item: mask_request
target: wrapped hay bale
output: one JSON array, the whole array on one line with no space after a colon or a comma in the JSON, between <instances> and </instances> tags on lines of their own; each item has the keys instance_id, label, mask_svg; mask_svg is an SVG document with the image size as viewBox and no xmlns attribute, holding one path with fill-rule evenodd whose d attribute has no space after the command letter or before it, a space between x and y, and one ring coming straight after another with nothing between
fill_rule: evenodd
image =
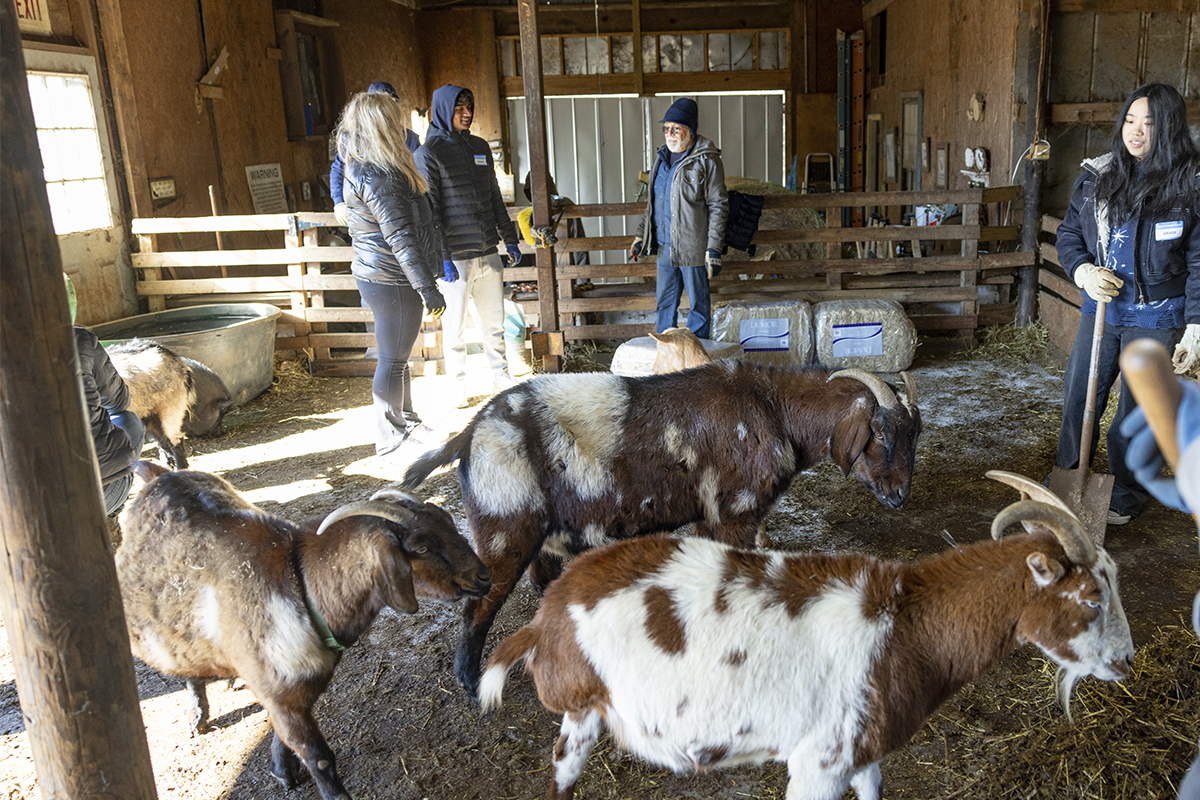
<instances>
[{"instance_id":1,"label":"wrapped hay bale","mask_svg":"<svg viewBox=\"0 0 1200 800\"><path fill-rule=\"evenodd\" d=\"M752 302L735 301L713 308L712 335L722 341L739 343L745 352L744 359L753 363L773 364L785 366L801 366L811 361L813 352L813 322L812 307L805 301Z\"/></svg>"},{"instance_id":2,"label":"wrapped hay bale","mask_svg":"<svg viewBox=\"0 0 1200 800\"><path fill-rule=\"evenodd\" d=\"M642 336L626 341L617 348L613 356L610 369L613 374L629 377L633 377L653 374L653 368L659 344L650 336ZM714 360L740 357L743 349L737 344L709 339L699 339L707 354Z\"/></svg>"},{"instance_id":3,"label":"wrapped hay bale","mask_svg":"<svg viewBox=\"0 0 1200 800\"><path fill-rule=\"evenodd\" d=\"M858 368L873 372L897 372L908 368L912 362L916 345L915 327L898 302L888 300L846 299L818 303L815 308L816 357L818 362L829 367Z\"/></svg>"}]
</instances>

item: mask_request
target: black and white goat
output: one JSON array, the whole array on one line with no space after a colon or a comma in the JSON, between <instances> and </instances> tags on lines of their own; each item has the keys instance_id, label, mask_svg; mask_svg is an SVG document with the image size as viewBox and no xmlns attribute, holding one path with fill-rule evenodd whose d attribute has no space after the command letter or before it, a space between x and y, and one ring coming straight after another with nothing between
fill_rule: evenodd
<instances>
[{"instance_id":1,"label":"black and white goat","mask_svg":"<svg viewBox=\"0 0 1200 800\"><path fill-rule=\"evenodd\" d=\"M701 539L654 537L620 543L582 555L547 590L533 622L499 644L482 679L483 708L498 706L508 670L523 657L545 707L563 715L548 798L568 799L604 724L619 746L658 765L685 772L745 762L782 761L788 765L788 800L837 800L852 785L860 800L880 800L882 758L904 745L941 703L1020 643L1033 642L1061 667L1060 694L1067 709L1074 684L1087 674L1113 681L1129 676L1135 650L1118 593L1117 568L1105 550L1094 546L1071 513L1034 500L1021 500L1000 512L992 525L993 538L914 563L887 563L862 555L803 555L741 550ZM1001 539L1003 529L1021 520L1034 531Z\"/></svg>"},{"instance_id":2,"label":"black and white goat","mask_svg":"<svg viewBox=\"0 0 1200 800\"><path fill-rule=\"evenodd\" d=\"M465 430L409 466L402 485L411 490L437 467L458 459L463 502L477 551L492 573L493 587L485 598L465 604L465 622L455 660L456 677L472 697L476 697L483 644L496 614L526 567L538 592L560 573L564 557L611 541L675 529L694 521L696 533L741 547L754 547L765 517L796 474L828 458L856 477L887 507L899 508L909 495L921 425L915 382L903 372L901 398L879 377L859 370L784 370L726 360L680 372L633 378L597 373L538 376L503 392L484 405Z\"/></svg>"},{"instance_id":3,"label":"black and white goat","mask_svg":"<svg viewBox=\"0 0 1200 800\"><path fill-rule=\"evenodd\" d=\"M348 797L336 771L334 755L320 732L311 709L331 680L342 650L354 643L386 605L409 614L417 609L417 597L448 599L486 594L491 582L487 571L444 510L395 489L381 490L368 501L346 505L326 517L295 525L250 505L225 479L204 472L170 472L144 460L134 467L146 484L123 513L124 540L115 557L133 653L162 673L186 678L191 695L190 723L194 734L207 728L206 682L239 676L269 714L274 733L270 772L289 789L296 781L299 755L325 800Z\"/></svg>"}]
</instances>

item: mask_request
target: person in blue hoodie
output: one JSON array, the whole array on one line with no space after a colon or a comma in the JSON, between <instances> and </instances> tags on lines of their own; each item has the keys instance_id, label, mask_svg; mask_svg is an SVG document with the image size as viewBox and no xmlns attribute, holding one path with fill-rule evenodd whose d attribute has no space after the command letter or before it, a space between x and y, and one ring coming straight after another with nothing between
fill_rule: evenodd
<instances>
[{"instance_id":1,"label":"person in blue hoodie","mask_svg":"<svg viewBox=\"0 0 1200 800\"><path fill-rule=\"evenodd\" d=\"M335 155L331 165L329 177L330 195L334 203L334 212L339 224L344 227L348 226L348 212L344 198L344 164L339 150ZM383 81L371 83L367 90L367 94L380 93L388 95L399 103L398 94L390 83ZM419 137L415 132L405 127L406 145L410 152L415 152L421 144Z\"/></svg>"},{"instance_id":2,"label":"person in blue hoodie","mask_svg":"<svg viewBox=\"0 0 1200 800\"><path fill-rule=\"evenodd\" d=\"M481 328L483 348L491 373L493 388L498 392L515 384L508 372L504 346L503 265L497 246L503 241L510 265L520 261L517 226L510 220L497 182L490 147L486 141L469 133L474 113L474 98L471 90L448 83L432 93L431 124L424 143L416 152L416 165L429 186L428 195L440 227L443 275L437 282L446 302L446 310L442 317L443 347L446 372L453 378L456 389L455 406L466 406L466 347L463 337L468 300L474 302Z\"/></svg>"}]
</instances>

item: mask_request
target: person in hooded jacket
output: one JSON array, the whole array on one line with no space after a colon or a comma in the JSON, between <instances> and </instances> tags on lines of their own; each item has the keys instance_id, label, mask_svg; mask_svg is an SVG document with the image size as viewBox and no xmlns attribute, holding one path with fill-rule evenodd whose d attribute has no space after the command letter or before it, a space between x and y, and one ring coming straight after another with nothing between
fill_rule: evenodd
<instances>
[{"instance_id":1,"label":"person in hooded jacket","mask_svg":"<svg viewBox=\"0 0 1200 800\"><path fill-rule=\"evenodd\" d=\"M134 479L131 464L141 453L145 432L143 421L130 409L130 396L127 386L94 333L85 327L73 327L78 360L76 364L83 391L83 398L98 464L106 515L111 517L121 510L129 495ZM65 275L71 320L76 318L76 296L72 282Z\"/></svg>"},{"instance_id":2,"label":"person in hooded jacket","mask_svg":"<svg viewBox=\"0 0 1200 800\"><path fill-rule=\"evenodd\" d=\"M384 93L359 93L347 104L335 134L345 167L343 187L354 254L351 269L361 296L373 313L378 358L372 386L377 455L387 455L408 444L423 448L436 443L436 436L424 426L413 408L408 360L420 330L423 304L435 318L445 310L445 302L437 287L435 275L438 256L437 225L423 180L405 143L405 127L400 106Z\"/></svg>"},{"instance_id":3,"label":"person in hooded jacket","mask_svg":"<svg viewBox=\"0 0 1200 800\"><path fill-rule=\"evenodd\" d=\"M701 338L709 338L711 326L710 278L720 273L729 206L720 151L712 141L697 134L698 106L694 100L682 97L671 105L661 121L666 142L657 152L650 170L647 204L630 251L630 260L635 261L642 255L657 255L656 298L656 331L661 333L675 326L682 290L686 289L691 305L686 326Z\"/></svg>"},{"instance_id":4,"label":"person in hooded jacket","mask_svg":"<svg viewBox=\"0 0 1200 800\"><path fill-rule=\"evenodd\" d=\"M1078 333L1066 368L1064 405L1056 461L1063 470L1079 467L1081 427L1086 403L1095 314L1105 313L1105 325L1098 356L1099 365L1095 419L1103 417L1111 388L1119 373L1119 356L1125 345L1139 338L1153 338L1174 354L1177 373L1200 366L1200 191L1200 155L1189 131L1186 106L1178 91L1166 84L1152 83L1138 88L1128 97L1114 125L1109 152L1083 162L1083 170L1075 184L1069 209L1057 233L1057 249L1061 265L1086 294ZM1109 525L1123 525L1141 512L1149 496L1126 463L1127 437L1121 433L1122 422L1137 405L1128 387L1122 381L1117 410L1107 434L1108 459L1114 482L1107 519ZM1100 425L1093 426L1090 458L1097 449Z\"/></svg>"},{"instance_id":5,"label":"person in hooded jacket","mask_svg":"<svg viewBox=\"0 0 1200 800\"><path fill-rule=\"evenodd\" d=\"M456 394L454 405L464 407L467 403L466 378L466 345L463 339L468 299L474 303L481 329L483 350L491 372L493 388L498 391L515 385L507 370L504 342L503 265L497 247L503 241L510 265L520 261L517 226L510 220L497 182L490 148L486 141L469 133L474 111L474 98L470 90L450 83L433 92L430 125L425 142L416 152L417 167L429 185L429 197L440 226L442 275L437 284L446 298L447 308L442 320L443 345L446 373L453 378Z\"/></svg>"}]
</instances>

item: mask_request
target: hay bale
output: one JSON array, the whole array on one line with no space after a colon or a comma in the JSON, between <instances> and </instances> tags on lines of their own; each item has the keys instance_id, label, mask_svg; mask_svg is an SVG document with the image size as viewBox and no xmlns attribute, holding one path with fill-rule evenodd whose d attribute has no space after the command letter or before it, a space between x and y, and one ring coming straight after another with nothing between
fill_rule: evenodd
<instances>
[{"instance_id":1,"label":"hay bale","mask_svg":"<svg viewBox=\"0 0 1200 800\"><path fill-rule=\"evenodd\" d=\"M643 336L631 339L620 345L614 353L610 369L613 374L630 377L654 374L653 365L657 354L658 344L651 336ZM712 360L740 357L743 349L736 343L706 339L698 339Z\"/></svg>"},{"instance_id":2,"label":"hay bale","mask_svg":"<svg viewBox=\"0 0 1200 800\"><path fill-rule=\"evenodd\" d=\"M803 301L752 302L736 301L714 307L712 319L712 336L720 341L738 343L745 352L743 359L755 363L789 366L802 366L812 361L813 347L813 317L811 304Z\"/></svg>"},{"instance_id":3,"label":"hay bale","mask_svg":"<svg viewBox=\"0 0 1200 800\"><path fill-rule=\"evenodd\" d=\"M887 300L847 299L817 303L815 310L815 332L817 361L829 367L857 368L875 372L897 372L908 368L912 362L916 345L915 327L898 302Z\"/></svg>"}]
</instances>

